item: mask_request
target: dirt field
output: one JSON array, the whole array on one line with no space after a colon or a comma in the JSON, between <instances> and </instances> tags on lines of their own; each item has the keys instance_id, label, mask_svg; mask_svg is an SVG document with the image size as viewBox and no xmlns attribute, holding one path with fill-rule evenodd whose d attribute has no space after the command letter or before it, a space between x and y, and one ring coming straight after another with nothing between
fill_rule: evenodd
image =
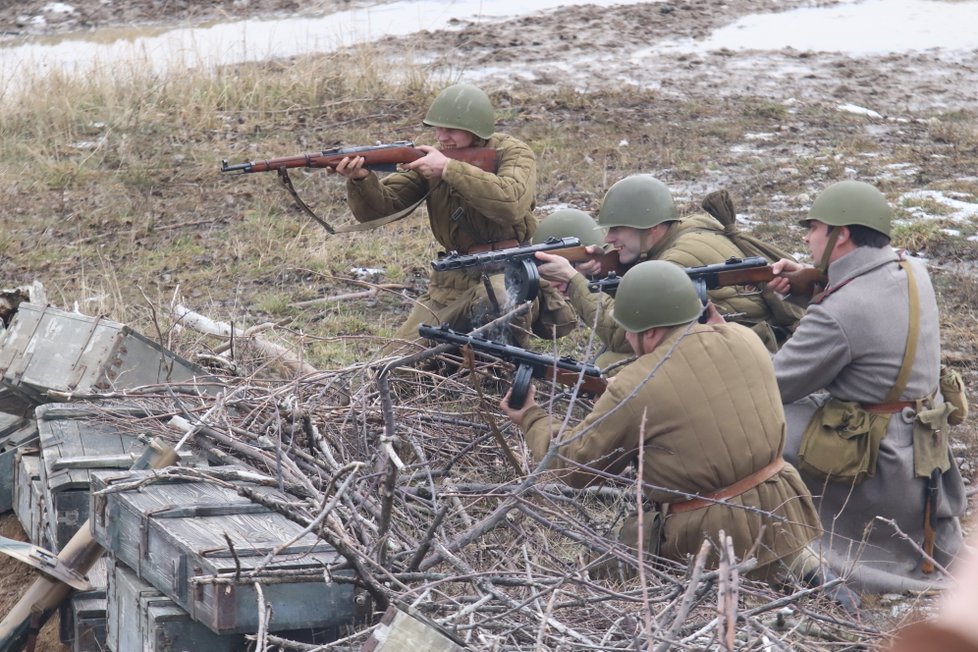
<instances>
[{"instance_id":1,"label":"dirt field","mask_svg":"<svg viewBox=\"0 0 978 652\"><path fill-rule=\"evenodd\" d=\"M734 194L739 216L759 234L801 251L800 232L791 228L822 186L849 176L877 183L898 206L900 244L928 258L943 309L944 359L962 371L974 397L978 382L978 342L973 328L978 314L977 244L978 217L968 211L978 206L978 51L947 58L929 51L858 58L839 53L775 52L648 53L642 49L664 41L701 37L743 15L833 2L728 0L678 0L608 8L580 6L490 25L469 21L450 31L428 32L373 44L376 54L396 65L405 52L445 78L470 75L492 92L503 116L501 127L533 143L540 157L539 215L565 203L594 212L607 185L634 171L652 172L667 181L684 207L692 207L709 191L726 186ZM65 304L84 288L83 278L110 268L118 277L118 294L135 305L144 302L138 280L126 276L126 263L167 248L180 233L200 246L191 265L158 264L151 285L163 298L179 287L218 312L244 306L253 322L280 318L260 301L269 291L289 293L310 278L305 269L279 269L254 281L225 273L209 278L204 273L227 257L229 232L244 222L258 187L273 186L273 179L215 180L215 161L230 149L243 156L257 129L245 116L230 122L226 133L173 137L186 140L209 138L214 160L159 174L166 177L127 196L126 210L153 216L137 236L106 238L97 262L78 251L79 244L98 237L99 215L109 200L86 187L17 178L0 190L4 250L0 256L0 286L20 285L37 278L59 289L51 303ZM73 12L45 11L46 0L0 4L0 38L55 34L125 24L177 24L212 19L327 12L358 5L340 0L306 3L284 0L223 0L213 3L85 0L71 3ZM276 125L262 125L263 132L289 132L293 146L337 137L330 124L317 124L319 113L283 112ZM395 322L401 305L371 301L349 307L358 334L373 334L376 320ZM958 432L966 476L974 476L975 419ZM27 574L6 564L2 594L12 597ZM318 314L305 326L324 336L343 334L342 328ZM427 262L419 258L403 275L424 276ZM344 273L351 262L340 255L330 271ZM377 129L405 129L405 117L392 128L381 115ZM323 203L341 192L333 187L317 198ZM158 154L168 162L174 155L163 143ZM6 519L3 534L14 537L16 528ZM569 137L581 143L577 149L564 146ZM301 244L319 238L302 233ZM56 143L59 156L71 147ZM372 267L367 258L352 262Z\"/></svg>"}]
</instances>

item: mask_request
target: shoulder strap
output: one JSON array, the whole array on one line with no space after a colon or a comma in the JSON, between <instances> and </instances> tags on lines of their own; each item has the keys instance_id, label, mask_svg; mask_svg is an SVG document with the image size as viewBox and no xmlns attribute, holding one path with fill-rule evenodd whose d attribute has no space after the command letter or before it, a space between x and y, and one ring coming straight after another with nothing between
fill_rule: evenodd
<instances>
[{"instance_id":1,"label":"shoulder strap","mask_svg":"<svg viewBox=\"0 0 978 652\"><path fill-rule=\"evenodd\" d=\"M919 299L915 279L908 261L904 260L901 253L900 267L907 273L909 301L909 326L906 347L900 370L895 384L883 402L892 402L897 400L903 392L909 377L913 360L915 356L917 347L919 330Z\"/></svg>"}]
</instances>

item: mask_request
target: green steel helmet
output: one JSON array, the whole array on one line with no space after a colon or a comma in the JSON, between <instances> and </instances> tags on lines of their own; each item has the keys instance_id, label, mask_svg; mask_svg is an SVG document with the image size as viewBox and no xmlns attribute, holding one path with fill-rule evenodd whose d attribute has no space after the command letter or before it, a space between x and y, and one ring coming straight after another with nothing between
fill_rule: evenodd
<instances>
[{"instance_id":1,"label":"green steel helmet","mask_svg":"<svg viewBox=\"0 0 978 652\"><path fill-rule=\"evenodd\" d=\"M615 183L607 192L599 212L598 223L605 228L624 226L642 229L651 228L664 222L678 220L679 216L670 191L661 181L648 174L637 174L625 178Z\"/></svg>"},{"instance_id":2,"label":"green steel helmet","mask_svg":"<svg viewBox=\"0 0 978 652\"><path fill-rule=\"evenodd\" d=\"M876 187L864 182L847 180L835 183L829 186L818 195L813 203L806 219L801 221L802 225L807 227L810 220L817 220L831 226L842 226L861 225L890 237L892 213L886 198Z\"/></svg>"},{"instance_id":3,"label":"green steel helmet","mask_svg":"<svg viewBox=\"0 0 978 652\"><path fill-rule=\"evenodd\" d=\"M495 119L493 106L487 94L478 87L467 84L456 84L443 90L432 103L423 121L424 126L441 127L468 131L483 139L489 139L494 132Z\"/></svg>"},{"instance_id":4,"label":"green steel helmet","mask_svg":"<svg viewBox=\"0 0 978 652\"><path fill-rule=\"evenodd\" d=\"M534 234L532 240L533 244L542 244L549 238L578 237L583 245L591 245L604 246L604 230L600 228L589 214L581 210L570 208L556 210L541 221Z\"/></svg>"},{"instance_id":5,"label":"green steel helmet","mask_svg":"<svg viewBox=\"0 0 978 652\"><path fill-rule=\"evenodd\" d=\"M684 270L673 263L657 260L639 263L627 271L620 281L613 306L613 319L628 332L639 333L655 327L673 326L691 322L699 316L703 307L692 282Z\"/></svg>"}]
</instances>

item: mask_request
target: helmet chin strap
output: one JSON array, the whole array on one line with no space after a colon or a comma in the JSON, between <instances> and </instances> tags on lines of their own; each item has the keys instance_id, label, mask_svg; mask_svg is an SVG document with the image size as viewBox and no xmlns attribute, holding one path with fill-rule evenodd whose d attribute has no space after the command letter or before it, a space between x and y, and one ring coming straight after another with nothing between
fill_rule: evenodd
<instances>
[{"instance_id":1,"label":"helmet chin strap","mask_svg":"<svg viewBox=\"0 0 978 652\"><path fill-rule=\"evenodd\" d=\"M827 277L827 269L829 265L831 256L841 231L841 226L832 226L828 234L826 245L820 260L815 268L825 277Z\"/></svg>"},{"instance_id":2,"label":"helmet chin strap","mask_svg":"<svg viewBox=\"0 0 978 652\"><path fill-rule=\"evenodd\" d=\"M639 249L637 260L642 260L655 245L657 241L651 243L653 230L657 228L659 225L640 230Z\"/></svg>"}]
</instances>

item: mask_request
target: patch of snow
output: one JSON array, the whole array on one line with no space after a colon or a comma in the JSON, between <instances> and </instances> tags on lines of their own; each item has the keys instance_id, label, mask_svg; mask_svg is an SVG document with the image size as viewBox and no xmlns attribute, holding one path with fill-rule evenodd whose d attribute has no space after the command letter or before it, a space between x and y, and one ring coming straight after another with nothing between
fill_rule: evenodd
<instances>
[{"instance_id":1,"label":"patch of snow","mask_svg":"<svg viewBox=\"0 0 978 652\"><path fill-rule=\"evenodd\" d=\"M385 274L385 269L362 267L354 267L349 270L350 275L360 280L368 280L376 278Z\"/></svg>"},{"instance_id":2,"label":"patch of snow","mask_svg":"<svg viewBox=\"0 0 978 652\"><path fill-rule=\"evenodd\" d=\"M941 219L961 223L969 222L978 220L978 203L971 202L953 198L940 191L932 190L919 190L906 193L899 198L900 204L905 204L909 201L925 199L929 200L951 209L950 213L939 215L930 215L924 208L917 206L908 206L907 211L914 217L920 219Z\"/></svg>"},{"instance_id":3,"label":"patch of snow","mask_svg":"<svg viewBox=\"0 0 978 652\"><path fill-rule=\"evenodd\" d=\"M40 10L45 13L51 13L68 14L75 13L75 8L68 4L57 2L48 3Z\"/></svg>"},{"instance_id":4,"label":"patch of snow","mask_svg":"<svg viewBox=\"0 0 978 652\"><path fill-rule=\"evenodd\" d=\"M884 117L877 112L870 109L849 103L845 103L837 106L837 110L858 115L864 115L876 119L881 119Z\"/></svg>"}]
</instances>

